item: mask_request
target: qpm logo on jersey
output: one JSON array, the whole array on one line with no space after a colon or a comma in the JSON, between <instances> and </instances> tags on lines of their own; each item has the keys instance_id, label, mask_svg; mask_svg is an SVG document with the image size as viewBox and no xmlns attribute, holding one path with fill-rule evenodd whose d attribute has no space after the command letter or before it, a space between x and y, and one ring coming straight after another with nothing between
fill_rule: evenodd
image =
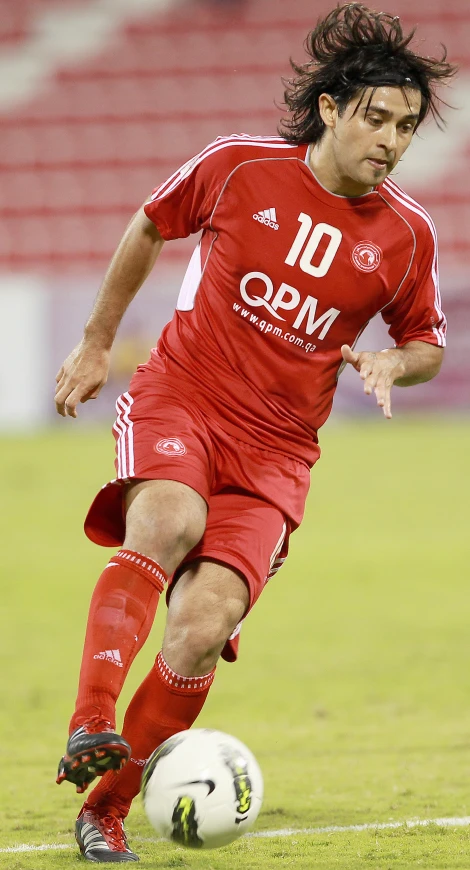
<instances>
[{"instance_id":1,"label":"qpm logo on jersey","mask_svg":"<svg viewBox=\"0 0 470 870\"><path fill-rule=\"evenodd\" d=\"M273 282L269 276L259 271L252 271L244 276L240 283L240 294L244 302L251 307L264 307L275 319L286 322L286 318L279 313L279 309L286 311L299 309L291 328L297 330L302 328L308 336L321 329L318 335L319 340L323 340L336 319L341 313L339 309L332 307L317 317L318 298L309 294L304 300L301 292L295 287L283 281L275 293ZM290 267L298 266L303 273L315 278L323 278L329 270L342 241L342 232L337 228L322 221L314 226L311 216L301 212L298 218L300 227L284 261ZM258 327L262 330L267 326L266 332L272 332L274 336L280 337L303 348L303 339L288 332L284 333L280 327L260 321ZM260 295L247 287L253 280L264 285L264 294ZM318 262L313 262L324 236L329 240ZM305 349L314 351L317 347L308 343ZM258 218L263 223L263 217Z\"/></svg>"},{"instance_id":2,"label":"qpm logo on jersey","mask_svg":"<svg viewBox=\"0 0 470 870\"><path fill-rule=\"evenodd\" d=\"M155 451L165 455L171 456L184 455L186 454L186 447L180 439L175 437L161 439L155 446Z\"/></svg>"},{"instance_id":3,"label":"qpm logo on jersey","mask_svg":"<svg viewBox=\"0 0 470 870\"><path fill-rule=\"evenodd\" d=\"M380 266L383 256L382 250L375 244L369 241L362 241L356 245L352 251L351 258L354 266L361 271L368 272L373 272Z\"/></svg>"},{"instance_id":4,"label":"qpm logo on jersey","mask_svg":"<svg viewBox=\"0 0 470 870\"><path fill-rule=\"evenodd\" d=\"M322 327L318 336L320 340L324 339L335 320L340 315L340 310L332 307L317 317L317 311L318 299L310 295L303 299L298 289L283 282L275 292L273 281L269 276L261 272L250 272L242 278L240 285L240 294L244 302L252 308L257 307L264 307L275 318L280 321L286 321L286 318L279 313L279 309L287 311L299 308L297 315L292 325L293 330L303 328L308 336ZM249 286L253 281L264 286L264 292L262 296L252 292ZM274 334L278 334L275 330Z\"/></svg>"}]
</instances>

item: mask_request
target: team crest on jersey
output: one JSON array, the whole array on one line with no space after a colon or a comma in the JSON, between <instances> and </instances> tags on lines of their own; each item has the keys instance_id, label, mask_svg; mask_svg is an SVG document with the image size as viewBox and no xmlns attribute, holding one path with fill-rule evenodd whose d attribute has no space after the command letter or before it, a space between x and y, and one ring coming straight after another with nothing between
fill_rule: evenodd
<instances>
[{"instance_id":1,"label":"team crest on jersey","mask_svg":"<svg viewBox=\"0 0 470 870\"><path fill-rule=\"evenodd\" d=\"M161 439L155 446L155 451L170 456L185 455L187 451L185 446L179 438L171 438Z\"/></svg>"},{"instance_id":2,"label":"team crest on jersey","mask_svg":"<svg viewBox=\"0 0 470 870\"><path fill-rule=\"evenodd\" d=\"M375 271L381 264L383 257L382 250L375 244L369 241L360 241L354 248L351 254L352 261L355 267L361 271L368 272Z\"/></svg>"}]
</instances>

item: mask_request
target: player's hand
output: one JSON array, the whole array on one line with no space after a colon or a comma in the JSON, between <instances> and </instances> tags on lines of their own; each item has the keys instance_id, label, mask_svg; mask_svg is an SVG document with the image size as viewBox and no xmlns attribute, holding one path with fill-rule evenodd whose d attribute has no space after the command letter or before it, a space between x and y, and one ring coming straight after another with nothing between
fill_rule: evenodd
<instances>
[{"instance_id":1,"label":"player's hand","mask_svg":"<svg viewBox=\"0 0 470 870\"><path fill-rule=\"evenodd\" d=\"M110 352L87 342L83 339L66 359L56 377L57 385L55 395L56 410L60 415L65 416L77 417L77 404L96 398L106 382L108 377Z\"/></svg>"},{"instance_id":2,"label":"player's hand","mask_svg":"<svg viewBox=\"0 0 470 870\"><path fill-rule=\"evenodd\" d=\"M383 409L384 416L388 419L392 418L391 407L391 389L396 380L404 376L404 363L399 350L393 348L375 352L371 351L355 352L347 345L343 345L341 350L344 361L354 367L364 382L364 392L368 395L375 393L377 400L377 405Z\"/></svg>"}]
</instances>

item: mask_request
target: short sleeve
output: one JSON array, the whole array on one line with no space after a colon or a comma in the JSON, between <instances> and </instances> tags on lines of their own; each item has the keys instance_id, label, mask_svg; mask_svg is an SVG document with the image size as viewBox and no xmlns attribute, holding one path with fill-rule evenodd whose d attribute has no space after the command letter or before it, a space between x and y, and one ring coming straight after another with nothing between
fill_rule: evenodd
<instances>
[{"instance_id":1,"label":"short sleeve","mask_svg":"<svg viewBox=\"0 0 470 870\"><path fill-rule=\"evenodd\" d=\"M389 327L389 333L398 347L412 341L422 341L442 347L446 345L446 319L441 308L441 301L439 285L437 246L437 238L434 226L431 221L429 225L416 242L415 265L410 269L410 273L404 284L403 289L399 291L394 301L382 311L383 320Z\"/></svg>"},{"instance_id":2,"label":"short sleeve","mask_svg":"<svg viewBox=\"0 0 470 870\"><path fill-rule=\"evenodd\" d=\"M148 218L154 223L165 240L184 238L207 227L218 196L228 173L227 166L226 150L220 141L216 140L201 152L186 163L158 188L153 192L149 202L145 204L144 210Z\"/></svg>"}]
</instances>

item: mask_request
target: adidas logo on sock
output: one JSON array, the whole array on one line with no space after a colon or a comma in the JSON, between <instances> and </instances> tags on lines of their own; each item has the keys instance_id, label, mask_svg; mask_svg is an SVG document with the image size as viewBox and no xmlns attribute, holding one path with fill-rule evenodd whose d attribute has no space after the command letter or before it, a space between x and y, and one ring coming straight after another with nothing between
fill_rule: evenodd
<instances>
[{"instance_id":1,"label":"adidas logo on sock","mask_svg":"<svg viewBox=\"0 0 470 870\"><path fill-rule=\"evenodd\" d=\"M254 214L253 215L253 219L273 229L278 230L280 225L277 222L276 212L275 208L268 208L270 209L261 210Z\"/></svg>"},{"instance_id":2,"label":"adidas logo on sock","mask_svg":"<svg viewBox=\"0 0 470 870\"><path fill-rule=\"evenodd\" d=\"M113 650L106 650L94 655L94 660L104 660L114 664L122 669L123 665L119 649L115 649Z\"/></svg>"}]
</instances>

